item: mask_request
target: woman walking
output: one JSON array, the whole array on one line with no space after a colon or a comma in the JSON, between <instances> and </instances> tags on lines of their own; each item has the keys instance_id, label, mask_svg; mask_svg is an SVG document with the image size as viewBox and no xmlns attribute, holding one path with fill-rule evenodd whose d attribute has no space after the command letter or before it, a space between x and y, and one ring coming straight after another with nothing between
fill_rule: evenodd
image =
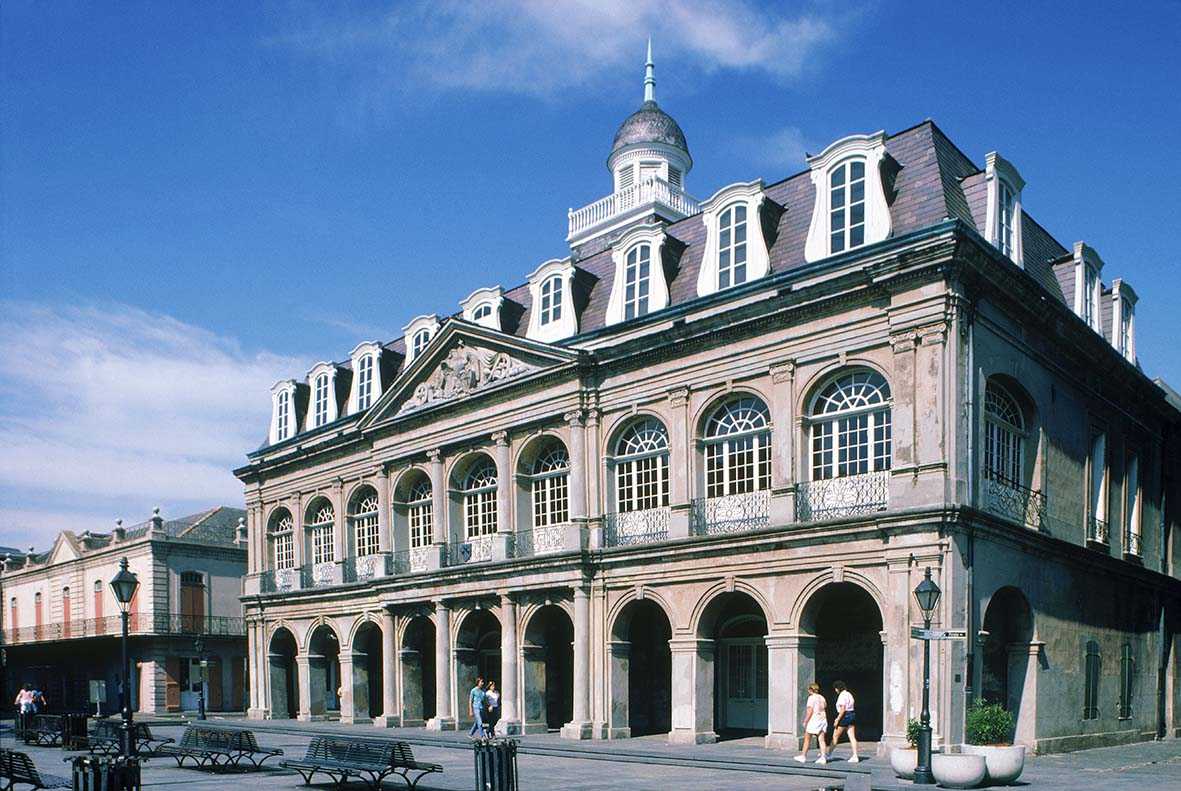
<instances>
[{"instance_id":1,"label":"woman walking","mask_svg":"<svg viewBox=\"0 0 1181 791\"><path fill-rule=\"evenodd\" d=\"M855 727L855 703L853 695L848 691L843 681L837 679L834 683L834 689L837 693L836 706L837 712L831 749L834 751L843 734L847 731L852 750L852 754L848 763L857 763L861 760L858 755L858 745Z\"/></svg>"},{"instance_id":2,"label":"woman walking","mask_svg":"<svg viewBox=\"0 0 1181 791\"><path fill-rule=\"evenodd\" d=\"M495 682L489 681L487 686L486 695L486 700L488 712L485 722L486 731L489 738L494 737L496 725L500 717L500 700L501 696L496 687Z\"/></svg>"},{"instance_id":3,"label":"woman walking","mask_svg":"<svg viewBox=\"0 0 1181 791\"><path fill-rule=\"evenodd\" d=\"M827 754L826 733L828 725L826 714L826 701L820 693L822 688L816 683L811 683L808 688L810 693L807 699L804 718L805 728L803 751L800 755L795 756L795 760L801 763L807 763L810 744L813 735L817 737L820 752L820 756L815 763L823 765L827 763Z\"/></svg>"}]
</instances>

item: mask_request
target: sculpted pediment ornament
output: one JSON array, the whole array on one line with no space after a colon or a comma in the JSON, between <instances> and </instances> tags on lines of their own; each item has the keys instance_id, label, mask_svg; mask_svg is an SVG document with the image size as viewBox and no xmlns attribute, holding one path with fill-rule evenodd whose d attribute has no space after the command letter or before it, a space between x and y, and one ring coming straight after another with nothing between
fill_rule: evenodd
<instances>
[{"instance_id":1,"label":"sculpted pediment ornament","mask_svg":"<svg viewBox=\"0 0 1181 791\"><path fill-rule=\"evenodd\" d=\"M401 415L439 403L464 398L496 384L513 379L537 370L536 366L524 362L505 352L469 346L461 339L447 354L432 373L415 387L411 395L402 405L397 414Z\"/></svg>"}]
</instances>

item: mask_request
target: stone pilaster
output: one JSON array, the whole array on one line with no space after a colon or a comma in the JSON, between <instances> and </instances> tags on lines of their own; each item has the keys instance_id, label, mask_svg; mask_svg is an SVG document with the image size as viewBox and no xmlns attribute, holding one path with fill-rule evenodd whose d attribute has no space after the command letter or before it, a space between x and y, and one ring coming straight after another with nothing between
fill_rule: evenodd
<instances>
[{"instance_id":1,"label":"stone pilaster","mask_svg":"<svg viewBox=\"0 0 1181 791\"><path fill-rule=\"evenodd\" d=\"M381 612L382 658L382 710L380 715L373 714L373 724L377 727L394 727L401 724L398 715L398 680L400 676L400 660L396 647L396 633L394 616L388 609Z\"/></svg>"},{"instance_id":2,"label":"stone pilaster","mask_svg":"<svg viewBox=\"0 0 1181 791\"><path fill-rule=\"evenodd\" d=\"M497 725L497 735L520 735L522 726L520 711L520 699L518 687L518 643L517 639L518 617L518 604L506 593L500 593L501 644L501 670L500 677L501 707L501 718Z\"/></svg>"},{"instance_id":3,"label":"stone pilaster","mask_svg":"<svg viewBox=\"0 0 1181 791\"><path fill-rule=\"evenodd\" d=\"M511 460L511 448L508 432L500 431L491 435L495 446L495 460L497 471L497 532L492 537L493 543L492 552L494 560L504 560L512 557L512 542L515 531L513 520L514 477Z\"/></svg>"},{"instance_id":4,"label":"stone pilaster","mask_svg":"<svg viewBox=\"0 0 1181 791\"><path fill-rule=\"evenodd\" d=\"M772 481L770 519L772 525L789 524L795 522L795 447L794 438L796 434L794 378L795 360L787 360L771 366L770 371L772 386L771 418L773 426L771 446L772 453L771 466Z\"/></svg>"},{"instance_id":5,"label":"stone pilaster","mask_svg":"<svg viewBox=\"0 0 1181 791\"><path fill-rule=\"evenodd\" d=\"M568 739L590 739L592 734L592 725L590 713L590 643L591 639L589 591L582 587L576 587L573 592L574 606L574 649L573 720L562 727L561 736Z\"/></svg>"},{"instance_id":6,"label":"stone pilaster","mask_svg":"<svg viewBox=\"0 0 1181 791\"><path fill-rule=\"evenodd\" d=\"M668 400L670 415L669 437L670 445L669 498L671 509L669 528L669 538L689 536L692 483L690 472L692 468L692 434L689 424L689 398L690 392L688 387L678 387L668 391Z\"/></svg>"},{"instance_id":7,"label":"stone pilaster","mask_svg":"<svg viewBox=\"0 0 1181 791\"><path fill-rule=\"evenodd\" d=\"M669 735L670 744L699 744L717 742L717 736L713 729L714 703L714 641L692 637L673 638L669 643L672 663L672 730Z\"/></svg>"},{"instance_id":8,"label":"stone pilaster","mask_svg":"<svg viewBox=\"0 0 1181 791\"><path fill-rule=\"evenodd\" d=\"M451 655L450 610L446 602L440 600L435 603L436 624L435 629L436 712L436 716L427 722L427 728L431 730L455 730L456 720L453 710L453 699L451 687Z\"/></svg>"},{"instance_id":9,"label":"stone pilaster","mask_svg":"<svg viewBox=\"0 0 1181 791\"><path fill-rule=\"evenodd\" d=\"M391 524L391 517L390 476L388 470L383 467L379 472L374 482L378 497L379 552L390 553L394 547Z\"/></svg>"}]
</instances>

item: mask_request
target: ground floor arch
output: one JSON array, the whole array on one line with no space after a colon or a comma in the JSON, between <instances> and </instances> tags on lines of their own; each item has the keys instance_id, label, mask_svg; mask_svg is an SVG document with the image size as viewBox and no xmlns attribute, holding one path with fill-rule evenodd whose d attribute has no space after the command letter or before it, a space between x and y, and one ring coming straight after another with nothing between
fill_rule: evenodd
<instances>
[{"instance_id":1,"label":"ground floor arch","mask_svg":"<svg viewBox=\"0 0 1181 791\"><path fill-rule=\"evenodd\" d=\"M1034 625L1032 609L1023 593L1015 587L1003 587L992 596L985 611L982 627L985 634L980 650L980 669L979 695L985 702L1001 704L1014 716L1015 728L1014 740L1019 743L1025 738L1032 745L1036 712L1035 684L1039 658L1034 639Z\"/></svg>"},{"instance_id":2,"label":"ground floor arch","mask_svg":"<svg viewBox=\"0 0 1181 791\"><path fill-rule=\"evenodd\" d=\"M353 638L351 650L353 721L363 721L384 714L382 697L384 668L381 628L373 621L367 621L359 626Z\"/></svg>"},{"instance_id":3,"label":"ground floor arch","mask_svg":"<svg viewBox=\"0 0 1181 791\"><path fill-rule=\"evenodd\" d=\"M297 717L299 701L296 660L297 652L297 644L295 638L287 628L280 627L272 634L268 648L268 665L270 698L269 702L269 717L275 719L293 719Z\"/></svg>"},{"instance_id":4,"label":"ground floor arch","mask_svg":"<svg viewBox=\"0 0 1181 791\"><path fill-rule=\"evenodd\" d=\"M699 638L712 641L713 653L713 730L720 738L755 735L766 735L768 723L768 654L766 640L768 625L763 609L753 597L741 591L722 593L711 601L704 612L698 630Z\"/></svg>"},{"instance_id":5,"label":"ground floor arch","mask_svg":"<svg viewBox=\"0 0 1181 791\"><path fill-rule=\"evenodd\" d=\"M651 598L629 601L619 613L613 625L609 645L609 677L610 691L608 737L615 738L667 733L671 730L672 692L670 639L671 625L663 609Z\"/></svg>"},{"instance_id":6,"label":"ground floor arch","mask_svg":"<svg viewBox=\"0 0 1181 791\"><path fill-rule=\"evenodd\" d=\"M316 627L308 639L307 663L308 703L307 714L313 718L322 717L340 710L339 692L341 679L340 666L340 640L333 628L325 623Z\"/></svg>"},{"instance_id":7,"label":"ground floor arch","mask_svg":"<svg viewBox=\"0 0 1181 791\"><path fill-rule=\"evenodd\" d=\"M807 694L807 685L813 681L820 685L827 702L830 721L836 712L834 682L840 680L854 696L859 738L872 741L880 739L883 728L883 621L882 614L873 596L859 585L849 582L833 582L823 586L812 595L805 605L801 619L801 630L814 639L811 652L801 651L798 707L802 707ZM812 661L807 661L807 653L811 653Z\"/></svg>"},{"instance_id":8,"label":"ground floor arch","mask_svg":"<svg viewBox=\"0 0 1181 791\"><path fill-rule=\"evenodd\" d=\"M464 616L457 631L454 652L454 687L456 698L456 717L459 723L471 724L472 716L469 711L468 696L477 678L500 681L501 657L501 629L499 619L489 610L480 609L471 611Z\"/></svg>"},{"instance_id":9,"label":"ground floor arch","mask_svg":"<svg viewBox=\"0 0 1181 791\"><path fill-rule=\"evenodd\" d=\"M573 650L574 628L569 614L559 605L546 605L534 612L528 620L521 645L523 721L524 733L554 731L573 719Z\"/></svg>"},{"instance_id":10,"label":"ground floor arch","mask_svg":"<svg viewBox=\"0 0 1181 791\"><path fill-rule=\"evenodd\" d=\"M435 625L428 616L422 615L411 618L405 627L399 652L401 677L401 721L403 726L420 726L436 715Z\"/></svg>"}]
</instances>

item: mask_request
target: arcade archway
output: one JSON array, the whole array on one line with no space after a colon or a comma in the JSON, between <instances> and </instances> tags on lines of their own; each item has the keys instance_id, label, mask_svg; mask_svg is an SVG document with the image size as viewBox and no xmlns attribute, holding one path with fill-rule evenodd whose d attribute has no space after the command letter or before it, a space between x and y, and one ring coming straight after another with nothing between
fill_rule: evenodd
<instances>
[{"instance_id":1,"label":"arcade archway","mask_svg":"<svg viewBox=\"0 0 1181 791\"><path fill-rule=\"evenodd\" d=\"M666 733L671 730L672 697L671 692L671 653L669 647L671 625L663 609L651 599L631 601L621 610L613 626L609 647L610 685L610 739Z\"/></svg>"},{"instance_id":2,"label":"arcade archway","mask_svg":"<svg viewBox=\"0 0 1181 791\"><path fill-rule=\"evenodd\" d=\"M768 656L766 643L767 621L762 609L756 600L747 593L736 591L721 594L714 598L705 609L698 630L698 637L714 641L714 730L720 737L731 736L766 735L768 719Z\"/></svg>"},{"instance_id":3,"label":"arcade archway","mask_svg":"<svg viewBox=\"0 0 1181 791\"><path fill-rule=\"evenodd\" d=\"M268 655L270 696L269 717L273 719L295 719L298 714L299 697L296 665L297 643L291 632L285 628L279 627L272 635L268 649Z\"/></svg>"},{"instance_id":4,"label":"arcade archway","mask_svg":"<svg viewBox=\"0 0 1181 791\"><path fill-rule=\"evenodd\" d=\"M383 702L382 698L383 676L382 634L378 625L372 622L366 622L359 627L353 638L352 646L353 708L355 721L362 721L383 714Z\"/></svg>"},{"instance_id":5,"label":"arcade archway","mask_svg":"<svg viewBox=\"0 0 1181 791\"><path fill-rule=\"evenodd\" d=\"M985 611L982 627L987 634L981 648L980 698L989 703L999 703L1014 716L1017 739L1032 739L1033 716L1037 701L1026 701L1025 696L1030 677L1037 672L1037 655L1029 650L1034 638L1034 618L1029 602L1021 591L1013 587L1003 587L993 595Z\"/></svg>"},{"instance_id":6,"label":"arcade archway","mask_svg":"<svg viewBox=\"0 0 1181 791\"><path fill-rule=\"evenodd\" d=\"M339 662L340 644L338 636L332 628L326 624L321 624L311 635L308 645L309 714L313 717L321 717L330 712L339 712L340 669Z\"/></svg>"},{"instance_id":7,"label":"arcade archway","mask_svg":"<svg viewBox=\"0 0 1181 791\"><path fill-rule=\"evenodd\" d=\"M435 636L435 625L428 616L415 616L407 625L403 636L400 654L402 701L402 723L403 727L420 726L436 715Z\"/></svg>"},{"instance_id":8,"label":"arcade archway","mask_svg":"<svg viewBox=\"0 0 1181 791\"><path fill-rule=\"evenodd\" d=\"M501 653L501 630L499 620L490 611L480 609L468 613L459 626L454 650L456 710L458 722L470 725L472 721L468 705L468 697L477 677L494 680L500 683Z\"/></svg>"},{"instance_id":9,"label":"arcade archway","mask_svg":"<svg viewBox=\"0 0 1181 791\"><path fill-rule=\"evenodd\" d=\"M565 610L555 605L546 605L535 612L529 619L521 648L523 671L523 728L525 733L554 731L573 719L573 623Z\"/></svg>"}]
</instances>

